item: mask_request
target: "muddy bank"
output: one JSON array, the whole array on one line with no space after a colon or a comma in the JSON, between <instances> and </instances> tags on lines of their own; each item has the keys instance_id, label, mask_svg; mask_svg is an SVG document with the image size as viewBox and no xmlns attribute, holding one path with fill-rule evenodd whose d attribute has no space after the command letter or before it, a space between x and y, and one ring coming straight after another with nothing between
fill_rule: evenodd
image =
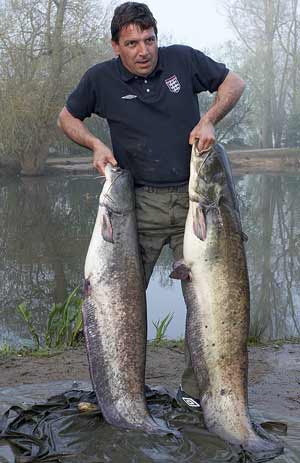
<instances>
[{"instance_id":1,"label":"muddy bank","mask_svg":"<svg viewBox=\"0 0 300 463\"><path fill-rule=\"evenodd\" d=\"M280 416L300 417L300 344L285 344L281 346L276 344L266 347L249 347L249 394L250 406L265 413ZM54 381L70 380L75 381L89 381L89 374L86 354L84 347L74 350L70 350L52 356L39 358L14 356L8 357L0 357L0 387L13 387L23 384L46 383ZM146 377L146 383L154 385L162 385L172 390L176 390L180 381L180 377L184 367L184 354L176 348L156 347L148 347Z\"/></svg>"}]
</instances>

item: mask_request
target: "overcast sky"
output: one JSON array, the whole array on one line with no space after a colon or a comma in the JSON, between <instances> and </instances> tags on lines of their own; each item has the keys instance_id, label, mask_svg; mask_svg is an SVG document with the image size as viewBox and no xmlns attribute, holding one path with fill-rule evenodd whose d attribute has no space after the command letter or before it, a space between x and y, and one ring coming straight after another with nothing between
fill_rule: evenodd
<instances>
[{"instance_id":1,"label":"overcast sky","mask_svg":"<svg viewBox=\"0 0 300 463\"><path fill-rule=\"evenodd\" d=\"M148 4L158 22L159 34L172 34L174 41L190 45L197 49L211 48L234 36L228 27L226 18L222 10L222 0L145 0L143 1Z\"/></svg>"}]
</instances>

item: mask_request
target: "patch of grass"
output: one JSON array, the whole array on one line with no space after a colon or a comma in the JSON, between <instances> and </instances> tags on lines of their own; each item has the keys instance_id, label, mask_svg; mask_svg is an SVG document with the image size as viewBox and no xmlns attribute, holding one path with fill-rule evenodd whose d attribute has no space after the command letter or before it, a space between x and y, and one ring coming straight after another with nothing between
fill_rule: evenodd
<instances>
[{"instance_id":1,"label":"patch of grass","mask_svg":"<svg viewBox=\"0 0 300 463\"><path fill-rule=\"evenodd\" d=\"M261 346L265 345L265 341L264 343L259 337L253 336L249 336L247 342L249 346Z\"/></svg>"},{"instance_id":2,"label":"patch of grass","mask_svg":"<svg viewBox=\"0 0 300 463\"><path fill-rule=\"evenodd\" d=\"M79 332L82 330L83 324L81 308L83 300L79 295L79 287L76 287L63 303L53 305L49 314L45 336L45 344L43 347L42 342L32 323L32 315L25 303L20 304L17 309L24 322L26 323L34 342L34 349L27 349L33 356L33 352L39 352L39 355L47 355L48 349L61 349L65 347L72 347L76 345Z\"/></svg>"},{"instance_id":3,"label":"patch of grass","mask_svg":"<svg viewBox=\"0 0 300 463\"><path fill-rule=\"evenodd\" d=\"M179 338L177 339L166 339L162 341L158 344L154 344L153 341L150 341L150 345L154 346L155 347L157 346L162 347L166 347L170 349L177 349L183 352L184 352L185 342L184 338Z\"/></svg>"},{"instance_id":4,"label":"patch of grass","mask_svg":"<svg viewBox=\"0 0 300 463\"><path fill-rule=\"evenodd\" d=\"M3 344L0 348L0 357L3 357L15 355L17 354L18 350L12 347L7 344Z\"/></svg>"},{"instance_id":5,"label":"patch of grass","mask_svg":"<svg viewBox=\"0 0 300 463\"><path fill-rule=\"evenodd\" d=\"M183 352L184 352L185 346L185 339L186 338L182 337L176 340L172 340L173 345L170 347L174 347L177 348Z\"/></svg>"},{"instance_id":6,"label":"patch of grass","mask_svg":"<svg viewBox=\"0 0 300 463\"><path fill-rule=\"evenodd\" d=\"M63 349L58 350L54 349L51 349L41 348L38 350L23 350L19 353L23 356L29 356L37 358L46 358L53 357L62 353L63 351Z\"/></svg>"},{"instance_id":7,"label":"patch of grass","mask_svg":"<svg viewBox=\"0 0 300 463\"><path fill-rule=\"evenodd\" d=\"M26 347L14 348L5 344L0 349L0 358L19 357L25 357L44 358L48 358L56 356L61 354L67 350L67 348L59 349L52 349L41 347L37 350L34 348Z\"/></svg>"},{"instance_id":8,"label":"patch of grass","mask_svg":"<svg viewBox=\"0 0 300 463\"><path fill-rule=\"evenodd\" d=\"M264 340L258 339L254 337L249 336L248 340L248 344L249 346L258 347L281 347L286 344L300 344L300 338L298 337L287 338L271 340Z\"/></svg>"},{"instance_id":9,"label":"patch of grass","mask_svg":"<svg viewBox=\"0 0 300 463\"><path fill-rule=\"evenodd\" d=\"M50 314L49 314L45 339L46 345L49 348L53 347L58 348L65 346L69 347L74 346L79 332L83 328L82 311L81 313L83 299L78 295L79 287L76 287L63 304L53 304Z\"/></svg>"},{"instance_id":10,"label":"patch of grass","mask_svg":"<svg viewBox=\"0 0 300 463\"><path fill-rule=\"evenodd\" d=\"M266 331L266 325L260 320L256 318L256 319L252 320L248 337L248 344L251 345L256 346L263 345L264 343L263 339L265 331Z\"/></svg>"},{"instance_id":11,"label":"patch of grass","mask_svg":"<svg viewBox=\"0 0 300 463\"><path fill-rule=\"evenodd\" d=\"M23 301L23 303L19 304L17 308L17 310L27 325L34 342L37 351L40 347L40 341L39 336L36 331L32 323L32 314L29 309L27 309L26 305Z\"/></svg>"},{"instance_id":12,"label":"patch of grass","mask_svg":"<svg viewBox=\"0 0 300 463\"><path fill-rule=\"evenodd\" d=\"M156 331L155 337L151 342L152 345L162 345L166 340L166 333L169 326L173 318L174 314L174 313L169 312L166 317L161 320L160 319L156 321L157 322L152 321L153 326L155 327Z\"/></svg>"}]
</instances>

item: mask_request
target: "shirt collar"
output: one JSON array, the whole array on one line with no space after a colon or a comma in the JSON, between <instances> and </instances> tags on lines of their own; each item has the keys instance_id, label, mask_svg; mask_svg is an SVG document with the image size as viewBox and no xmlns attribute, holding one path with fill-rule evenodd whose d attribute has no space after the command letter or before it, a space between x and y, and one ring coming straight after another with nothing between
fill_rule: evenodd
<instances>
[{"instance_id":1,"label":"shirt collar","mask_svg":"<svg viewBox=\"0 0 300 463\"><path fill-rule=\"evenodd\" d=\"M126 82L130 81L130 80L141 76L137 76L131 73L123 64L120 58L118 56L117 61L118 66L120 73L121 79ZM152 72L147 78L150 78L161 72L163 69L163 64L160 49L158 51L158 60L157 64L155 68Z\"/></svg>"}]
</instances>

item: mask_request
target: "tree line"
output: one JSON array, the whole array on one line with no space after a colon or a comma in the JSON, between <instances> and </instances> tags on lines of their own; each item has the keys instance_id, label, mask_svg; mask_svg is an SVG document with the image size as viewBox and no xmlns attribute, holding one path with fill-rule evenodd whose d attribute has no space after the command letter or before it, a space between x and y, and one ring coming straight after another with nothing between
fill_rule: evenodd
<instances>
[{"instance_id":1,"label":"tree line","mask_svg":"<svg viewBox=\"0 0 300 463\"><path fill-rule=\"evenodd\" d=\"M81 148L76 146L59 133L56 127L57 114L64 104L66 97L88 67L95 63L112 57L109 29L112 12L116 5L114 0L106 6L99 0L0 0L0 170L5 166L11 167L13 171L22 169L22 174L35 175L42 173L48 156L53 154L65 156L82 153ZM219 0L235 33L235 40L223 44L216 59L223 61L246 80L247 88L242 100L218 127L218 139L226 142L234 140L251 146L264 148L288 146L300 146L300 93L298 81L300 70L299 9L297 0ZM105 122L93 116L88 122L92 130L98 131L105 142L109 143L109 133ZM211 99L205 94L200 97L203 109L210 104Z\"/></svg>"},{"instance_id":2,"label":"tree line","mask_svg":"<svg viewBox=\"0 0 300 463\"><path fill-rule=\"evenodd\" d=\"M299 24L300 20L298 0L222 0L227 17L236 37L233 47L236 47L236 65L247 82L250 95L251 106L250 117L246 131L250 137L249 141L263 148L300 146L300 90L299 86L300 64L300 31Z\"/></svg>"}]
</instances>

